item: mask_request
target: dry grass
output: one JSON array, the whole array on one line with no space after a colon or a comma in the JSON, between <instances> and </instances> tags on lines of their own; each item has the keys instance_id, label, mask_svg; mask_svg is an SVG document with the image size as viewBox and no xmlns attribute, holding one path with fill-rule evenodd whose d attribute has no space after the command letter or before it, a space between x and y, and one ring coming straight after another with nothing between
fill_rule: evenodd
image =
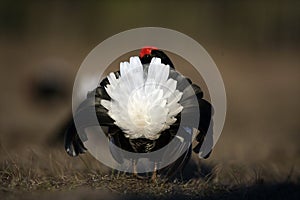
<instances>
[{"instance_id":1,"label":"dry grass","mask_svg":"<svg viewBox=\"0 0 300 200\"><path fill-rule=\"evenodd\" d=\"M269 166L260 166L252 167L233 164L225 166L207 161L201 163L197 162L195 158L189 163L185 171L178 178L168 181L159 179L155 182L148 180L138 179L129 174L126 174L108 169L95 160L88 154L75 159L69 157L61 149L55 148L42 150L34 149L26 150L21 153L13 154L6 152L2 149L2 154L3 158L0 167L0 177L1 181L0 190L1 197L5 199L48 199L52 198L61 199L96 199L101 198L122 199L167 199L171 198L188 199L239 199L243 198L250 199L297 199L299 192L296 188L299 188L300 182L299 176L291 169L290 173L284 174Z\"/></svg>"}]
</instances>

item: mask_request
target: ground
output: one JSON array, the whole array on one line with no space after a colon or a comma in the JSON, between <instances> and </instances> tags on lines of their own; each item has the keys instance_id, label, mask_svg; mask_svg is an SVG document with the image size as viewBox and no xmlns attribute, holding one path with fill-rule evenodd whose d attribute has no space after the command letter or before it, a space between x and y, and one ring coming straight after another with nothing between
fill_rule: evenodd
<instances>
[{"instance_id":1,"label":"ground","mask_svg":"<svg viewBox=\"0 0 300 200\"><path fill-rule=\"evenodd\" d=\"M298 199L300 194L299 187L299 177L295 176L293 169L287 174L283 174L279 171L270 165L267 165L254 168L236 163L229 166L222 166L208 162L196 162L195 159L191 160L183 174L176 179L170 180L165 180L157 179L157 181L138 179L129 174L125 175L124 173L111 170L103 166L96 161L89 155L84 155L76 159L68 158L63 151L59 150L52 151L48 150L43 153L38 153L33 150L22 155L14 156L10 155L9 158L2 162L0 171L1 185L0 192L3 199L81 199L96 199L100 198L117 199L168 199L172 198L181 199L277 199ZM52 154L45 155L50 151Z\"/></svg>"}]
</instances>

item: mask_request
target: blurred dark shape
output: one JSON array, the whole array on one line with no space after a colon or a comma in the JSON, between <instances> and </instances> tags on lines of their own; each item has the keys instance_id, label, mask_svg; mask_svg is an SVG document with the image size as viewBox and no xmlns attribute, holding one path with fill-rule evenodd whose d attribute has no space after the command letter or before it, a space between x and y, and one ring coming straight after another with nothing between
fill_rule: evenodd
<instances>
[{"instance_id":1,"label":"blurred dark shape","mask_svg":"<svg viewBox=\"0 0 300 200\"><path fill-rule=\"evenodd\" d=\"M34 108L38 109L38 111L45 111L49 113L54 112L58 112L64 110L71 114L64 115L68 117L61 117L61 122L54 127L54 133L47 137L46 142L48 145L53 147L62 146L59 148L63 148L64 135L66 130L70 123L70 119L72 118L70 102L71 102L72 86L73 81L71 76L73 75L69 70L69 65L63 60L55 58L51 58L43 61L35 66L37 66L34 72L28 76L29 80L29 84L27 84L27 92L30 102ZM70 111L68 112L68 107L70 107Z\"/></svg>"},{"instance_id":2,"label":"blurred dark shape","mask_svg":"<svg viewBox=\"0 0 300 200\"><path fill-rule=\"evenodd\" d=\"M39 101L51 101L58 98L66 96L66 94L64 90L61 86L63 85L60 80L56 80L51 77L46 77L48 78L44 79L35 80L33 91L34 98L35 98Z\"/></svg>"},{"instance_id":3,"label":"blurred dark shape","mask_svg":"<svg viewBox=\"0 0 300 200\"><path fill-rule=\"evenodd\" d=\"M61 101L66 100L68 96L70 93L67 81L65 80L61 71L60 71L49 67L42 70L38 73L33 76L29 86L29 93L31 97L31 100L40 105L60 103Z\"/></svg>"}]
</instances>

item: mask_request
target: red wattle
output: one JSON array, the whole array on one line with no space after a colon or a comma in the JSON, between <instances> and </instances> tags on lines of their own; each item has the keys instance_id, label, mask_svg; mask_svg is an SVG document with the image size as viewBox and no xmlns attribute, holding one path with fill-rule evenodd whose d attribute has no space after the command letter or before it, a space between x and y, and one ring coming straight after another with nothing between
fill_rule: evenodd
<instances>
[{"instance_id":1,"label":"red wattle","mask_svg":"<svg viewBox=\"0 0 300 200\"><path fill-rule=\"evenodd\" d=\"M139 58L142 58L146 55L151 55L151 51L154 50L158 50L158 48L157 47L149 46L145 46L147 47L143 47L140 52L139 56L141 57Z\"/></svg>"}]
</instances>

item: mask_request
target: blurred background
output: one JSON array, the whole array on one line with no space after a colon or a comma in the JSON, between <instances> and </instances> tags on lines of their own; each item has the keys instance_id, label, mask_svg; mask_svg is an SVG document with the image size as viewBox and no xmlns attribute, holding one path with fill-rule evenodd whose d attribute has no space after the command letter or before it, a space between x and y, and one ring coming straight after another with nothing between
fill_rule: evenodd
<instances>
[{"instance_id":1,"label":"blurred background","mask_svg":"<svg viewBox=\"0 0 300 200\"><path fill-rule=\"evenodd\" d=\"M71 160L63 151L61 136L64 125L71 115L71 97L74 78L83 60L94 47L107 38L122 31L139 27L150 26L170 28L186 34L199 42L209 53L217 65L223 78L227 93L228 107L226 122L222 135L209 159L205 162L214 163L222 170L233 165L240 166L236 170L267 168L265 177L270 168L277 175L287 177L291 174L299 179L300 165L300 125L299 121L300 105L300 1L294 1L206 1L68 1L64 0L46 1L20 1L0 0L0 7L0 128L1 160L5 160L10 154L21 154L28 151L47 148L48 153L57 149L62 150L60 153L67 163ZM185 69L187 74L189 69Z\"/></svg>"}]
</instances>

